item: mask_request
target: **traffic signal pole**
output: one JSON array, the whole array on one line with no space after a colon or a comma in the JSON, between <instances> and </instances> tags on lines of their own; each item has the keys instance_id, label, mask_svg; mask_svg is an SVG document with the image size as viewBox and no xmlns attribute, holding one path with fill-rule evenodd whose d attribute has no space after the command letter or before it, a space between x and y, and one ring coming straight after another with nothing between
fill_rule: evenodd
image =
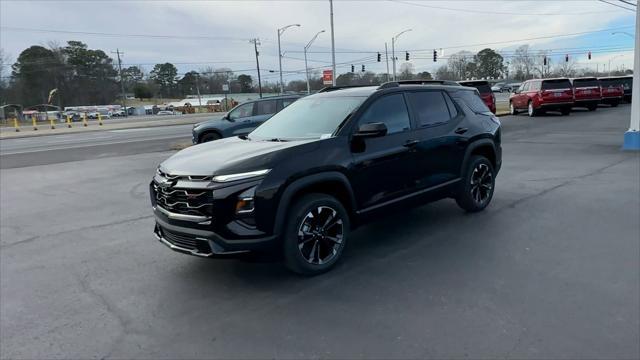
<instances>
[{"instance_id":1,"label":"traffic signal pole","mask_svg":"<svg viewBox=\"0 0 640 360\"><path fill-rule=\"evenodd\" d=\"M640 151L640 3L636 8L635 46L634 49L634 60L633 81L630 126L628 130L624 135L623 150L631 150Z\"/></svg>"}]
</instances>

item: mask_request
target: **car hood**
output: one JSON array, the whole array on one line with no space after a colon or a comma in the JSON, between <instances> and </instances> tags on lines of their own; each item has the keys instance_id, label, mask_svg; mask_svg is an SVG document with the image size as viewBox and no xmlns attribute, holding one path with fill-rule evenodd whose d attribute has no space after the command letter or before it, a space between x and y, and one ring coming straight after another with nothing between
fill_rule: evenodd
<instances>
[{"instance_id":1,"label":"car hood","mask_svg":"<svg viewBox=\"0 0 640 360\"><path fill-rule=\"evenodd\" d=\"M311 151L317 147L317 139L296 141L266 141L244 140L238 137L232 137L192 146L178 152L160 164L160 169L164 172L173 175L196 175L205 176L227 174L252 171L272 168L274 163L282 161L289 151Z\"/></svg>"}]
</instances>

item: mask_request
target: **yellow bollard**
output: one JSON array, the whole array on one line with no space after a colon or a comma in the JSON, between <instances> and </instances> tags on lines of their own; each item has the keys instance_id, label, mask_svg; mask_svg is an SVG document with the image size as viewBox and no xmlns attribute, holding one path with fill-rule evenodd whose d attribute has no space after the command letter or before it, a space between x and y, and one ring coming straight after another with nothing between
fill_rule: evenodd
<instances>
[{"instance_id":1,"label":"yellow bollard","mask_svg":"<svg viewBox=\"0 0 640 360\"><path fill-rule=\"evenodd\" d=\"M33 129L34 131L39 129L37 127L37 123L36 116L34 115L32 115L32 119Z\"/></svg>"},{"instance_id":2,"label":"yellow bollard","mask_svg":"<svg viewBox=\"0 0 640 360\"><path fill-rule=\"evenodd\" d=\"M55 129L54 120L51 118L49 118L51 129Z\"/></svg>"},{"instance_id":3,"label":"yellow bollard","mask_svg":"<svg viewBox=\"0 0 640 360\"><path fill-rule=\"evenodd\" d=\"M85 113L83 113L83 126L86 127L88 126L87 121L87 114Z\"/></svg>"},{"instance_id":4,"label":"yellow bollard","mask_svg":"<svg viewBox=\"0 0 640 360\"><path fill-rule=\"evenodd\" d=\"M14 123L15 131L18 132L20 131L18 123L17 118L14 118Z\"/></svg>"},{"instance_id":5,"label":"yellow bollard","mask_svg":"<svg viewBox=\"0 0 640 360\"><path fill-rule=\"evenodd\" d=\"M66 116L66 120L68 128L72 128L71 117L72 116L68 115Z\"/></svg>"},{"instance_id":6,"label":"yellow bollard","mask_svg":"<svg viewBox=\"0 0 640 360\"><path fill-rule=\"evenodd\" d=\"M102 118L102 117L100 113L96 114L98 115L99 126L102 126L103 125Z\"/></svg>"}]
</instances>

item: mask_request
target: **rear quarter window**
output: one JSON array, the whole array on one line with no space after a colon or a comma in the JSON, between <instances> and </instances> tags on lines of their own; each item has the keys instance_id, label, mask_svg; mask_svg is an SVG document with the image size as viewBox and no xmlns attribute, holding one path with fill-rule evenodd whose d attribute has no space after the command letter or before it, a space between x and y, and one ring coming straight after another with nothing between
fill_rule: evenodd
<instances>
[{"instance_id":1,"label":"rear quarter window","mask_svg":"<svg viewBox=\"0 0 640 360\"><path fill-rule=\"evenodd\" d=\"M479 113L486 113L490 112L489 108L486 105L476 92L472 91L457 91L456 93L452 94L453 98L460 104L469 108L474 112Z\"/></svg>"},{"instance_id":2,"label":"rear quarter window","mask_svg":"<svg viewBox=\"0 0 640 360\"><path fill-rule=\"evenodd\" d=\"M572 87L571 82L567 79L564 79L560 80L546 80L542 82L542 90L549 90L564 89L568 89Z\"/></svg>"}]
</instances>

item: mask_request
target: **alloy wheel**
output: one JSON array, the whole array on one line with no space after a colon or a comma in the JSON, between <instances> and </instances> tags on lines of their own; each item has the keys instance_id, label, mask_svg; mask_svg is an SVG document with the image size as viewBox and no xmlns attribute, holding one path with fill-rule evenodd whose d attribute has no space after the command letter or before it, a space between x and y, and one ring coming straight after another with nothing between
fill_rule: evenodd
<instances>
[{"instance_id":1,"label":"alloy wheel","mask_svg":"<svg viewBox=\"0 0 640 360\"><path fill-rule=\"evenodd\" d=\"M534 111L532 103L530 102L528 106L528 114L529 116L533 116Z\"/></svg>"},{"instance_id":2,"label":"alloy wheel","mask_svg":"<svg viewBox=\"0 0 640 360\"><path fill-rule=\"evenodd\" d=\"M312 209L306 214L301 223L298 230L298 247L301 255L308 263L316 265L322 265L334 259L343 243L344 228L343 221L336 210L327 206L321 206Z\"/></svg>"},{"instance_id":3,"label":"alloy wheel","mask_svg":"<svg viewBox=\"0 0 640 360\"><path fill-rule=\"evenodd\" d=\"M490 169L488 165L484 163L479 163L474 169L471 176L470 183L471 185L470 190L471 196L477 204L482 204L488 200L491 194L493 186L493 176Z\"/></svg>"},{"instance_id":4,"label":"alloy wheel","mask_svg":"<svg viewBox=\"0 0 640 360\"><path fill-rule=\"evenodd\" d=\"M510 113L511 115L515 115L515 108L513 104L514 103L510 103Z\"/></svg>"}]
</instances>

